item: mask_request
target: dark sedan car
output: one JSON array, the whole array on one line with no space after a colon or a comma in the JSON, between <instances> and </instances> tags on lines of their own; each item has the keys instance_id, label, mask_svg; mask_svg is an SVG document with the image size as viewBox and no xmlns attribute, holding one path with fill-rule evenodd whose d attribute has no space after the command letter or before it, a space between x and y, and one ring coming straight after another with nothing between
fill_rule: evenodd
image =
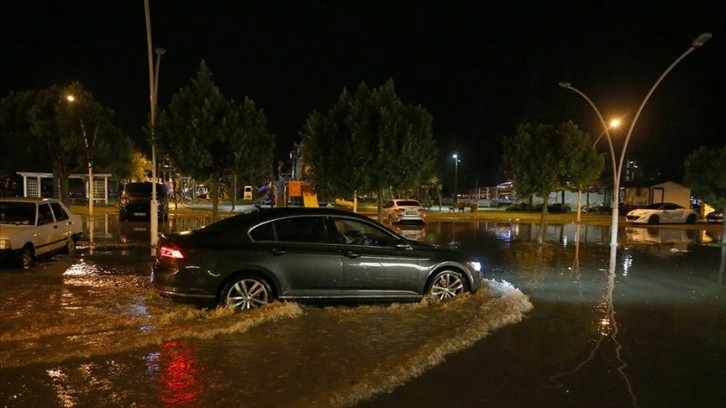
<instances>
[{"instance_id":1,"label":"dark sedan car","mask_svg":"<svg viewBox=\"0 0 726 408\"><path fill-rule=\"evenodd\" d=\"M724 215L723 210L717 210L709 213L706 217L707 222L712 223L723 223L724 219Z\"/></svg>"},{"instance_id":2,"label":"dark sedan car","mask_svg":"<svg viewBox=\"0 0 726 408\"><path fill-rule=\"evenodd\" d=\"M468 254L453 248L430 245L409 240L367 217L343 209L297 208L261 208L225 219L190 232L165 234L160 237L151 278L154 288L162 295L178 301L209 305L232 306L239 310L256 308L277 299L304 301L343 300L360 302L381 301L418 301L425 297L438 301L477 291L483 278L479 261Z\"/></svg>"}]
</instances>

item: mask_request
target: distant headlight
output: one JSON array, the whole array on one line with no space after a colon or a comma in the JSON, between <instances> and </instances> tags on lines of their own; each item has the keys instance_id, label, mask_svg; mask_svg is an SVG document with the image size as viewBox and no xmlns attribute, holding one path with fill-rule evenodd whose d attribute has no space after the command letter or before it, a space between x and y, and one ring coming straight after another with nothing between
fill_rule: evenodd
<instances>
[{"instance_id":1,"label":"distant headlight","mask_svg":"<svg viewBox=\"0 0 726 408\"><path fill-rule=\"evenodd\" d=\"M466 263L474 270L478 272L481 271L481 263L479 262L474 261L470 261Z\"/></svg>"}]
</instances>

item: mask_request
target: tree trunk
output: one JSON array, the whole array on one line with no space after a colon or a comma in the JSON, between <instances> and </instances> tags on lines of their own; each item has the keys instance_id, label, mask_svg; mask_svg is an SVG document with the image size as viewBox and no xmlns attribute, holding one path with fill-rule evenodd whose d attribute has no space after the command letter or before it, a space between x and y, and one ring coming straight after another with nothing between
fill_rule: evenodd
<instances>
[{"instance_id":1,"label":"tree trunk","mask_svg":"<svg viewBox=\"0 0 726 408\"><path fill-rule=\"evenodd\" d=\"M549 193L543 196L543 201L541 213L541 217L539 230L537 236L537 243L540 244L544 243L544 239L546 228L546 218L548 210L548 203Z\"/></svg>"},{"instance_id":2,"label":"tree trunk","mask_svg":"<svg viewBox=\"0 0 726 408\"><path fill-rule=\"evenodd\" d=\"M64 204L69 205L68 172L58 163L54 163L53 170L53 179L59 183L58 187L54 188L53 196L61 200ZM60 197L56 197L59 193Z\"/></svg>"},{"instance_id":3,"label":"tree trunk","mask_svg":"<svg viewBox=\"0 0 726 408\"><path fill-rule=\"evenodd\" d=\"M210 180L210 190L212 202L212 223L218 219L219 199L220 193L219 188L220 184L219 181L219 177L213 176Z\"/></svg>"},{"instance_id":4,"label":"tree trunk","mask_svg":"<svg viewBox=\"0 0 726 408\"><path fill-rule=\"evenodd\" d=\"M379 223L383 223L383 214L382 205L383 195L382 197L383 188L379 186L378 192L377 207L378 221Z\"/></svg>"}]
</instances>

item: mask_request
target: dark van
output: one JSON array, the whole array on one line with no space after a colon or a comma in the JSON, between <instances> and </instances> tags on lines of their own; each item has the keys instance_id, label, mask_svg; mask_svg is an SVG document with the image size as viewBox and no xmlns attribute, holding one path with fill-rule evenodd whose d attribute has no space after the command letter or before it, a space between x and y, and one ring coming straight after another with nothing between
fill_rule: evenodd
<instances>
[{"instance_id":1,"label":"dark van","mask_svg":"<svg viewBox=\"0 0 726 408\"><path fill-rule=\"evenodd\" d=\"M125 221L131 219L150 219L151 213L151 201L153 184L150 182L130 182L123 185L118 197L119 221ZM162 183L157 183L156 190L158 205L158 219L162 221L168 221L169 207L166 185Z\"/></svg>"}]
</instances>

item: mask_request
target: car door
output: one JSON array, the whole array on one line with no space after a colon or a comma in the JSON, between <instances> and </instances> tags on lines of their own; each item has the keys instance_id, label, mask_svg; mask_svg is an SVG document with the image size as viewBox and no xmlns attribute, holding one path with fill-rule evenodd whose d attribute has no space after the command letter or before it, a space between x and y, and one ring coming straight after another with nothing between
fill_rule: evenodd
<instances>
[{"instance_id":1,"label":"car door","mask_svg":"<svg viewBox=\"0 0 726 408\"><path fill-rule=\"evenodd\" d=\"M416 252L407 247L400 239L372 223L366 223L359 220L343 218L336 218L333 222L337 231L342 237L342 241L339 245L342 254L343 276L341 291L341 296L348 298L372 299L377 298L403 299L419 297L422 290L423 284L419 279L422 274L420 265Z\"/></svg>"},{"instance_id":2,"label":"car door","mask_svg":"<svg viewBox=\"0 0 726 408\"><path fill-rule=\"evenodd\" d=\"M70 216L61 205L61 204L53 201L50 205L52 211L59 230L59 234L67 238L73 234L72 223Z\"/></svg>"},{"instance_id":3,"label":"car door","mask_svg":"<svg viewBox=\"0 0 726 408\"><path fill-rule=\"evenodd\" d=\"M38 203L37 210L36 232L34 238L35 250L37 256L57 249L65 244L65 238L64 231L55 220L50 204L46 202Z\"/></svg>"},{"instance_id":4,"label":"car door","mask_svg":"<svg viewBox=\"0 0 726 408\"><path fill-rule=\"evenodd\" d=\"M280 219L271 223L274 234L274 240L258 243L259 247L264 247L270 255L269 260L270 268L277 277L280 284L281 291L280 295L284 297L313 298L324 296L335 296L339 294L342 278L342 266L340 253L335 245L331 243L325 225L325 217L317 216L294 216Z\"/></svg>"},{"instance_id":5,"label":"car door","mask_svg":"<svg viewBox=\"0 0 726 408\"><path fill-rule=\"evenodd\" d=\"M683 215L683 209L679 206L672 204L666 204L662 207L663 213L661 222L666 223L671 223L680 222Z\"/></svg>"}]
</instances>

